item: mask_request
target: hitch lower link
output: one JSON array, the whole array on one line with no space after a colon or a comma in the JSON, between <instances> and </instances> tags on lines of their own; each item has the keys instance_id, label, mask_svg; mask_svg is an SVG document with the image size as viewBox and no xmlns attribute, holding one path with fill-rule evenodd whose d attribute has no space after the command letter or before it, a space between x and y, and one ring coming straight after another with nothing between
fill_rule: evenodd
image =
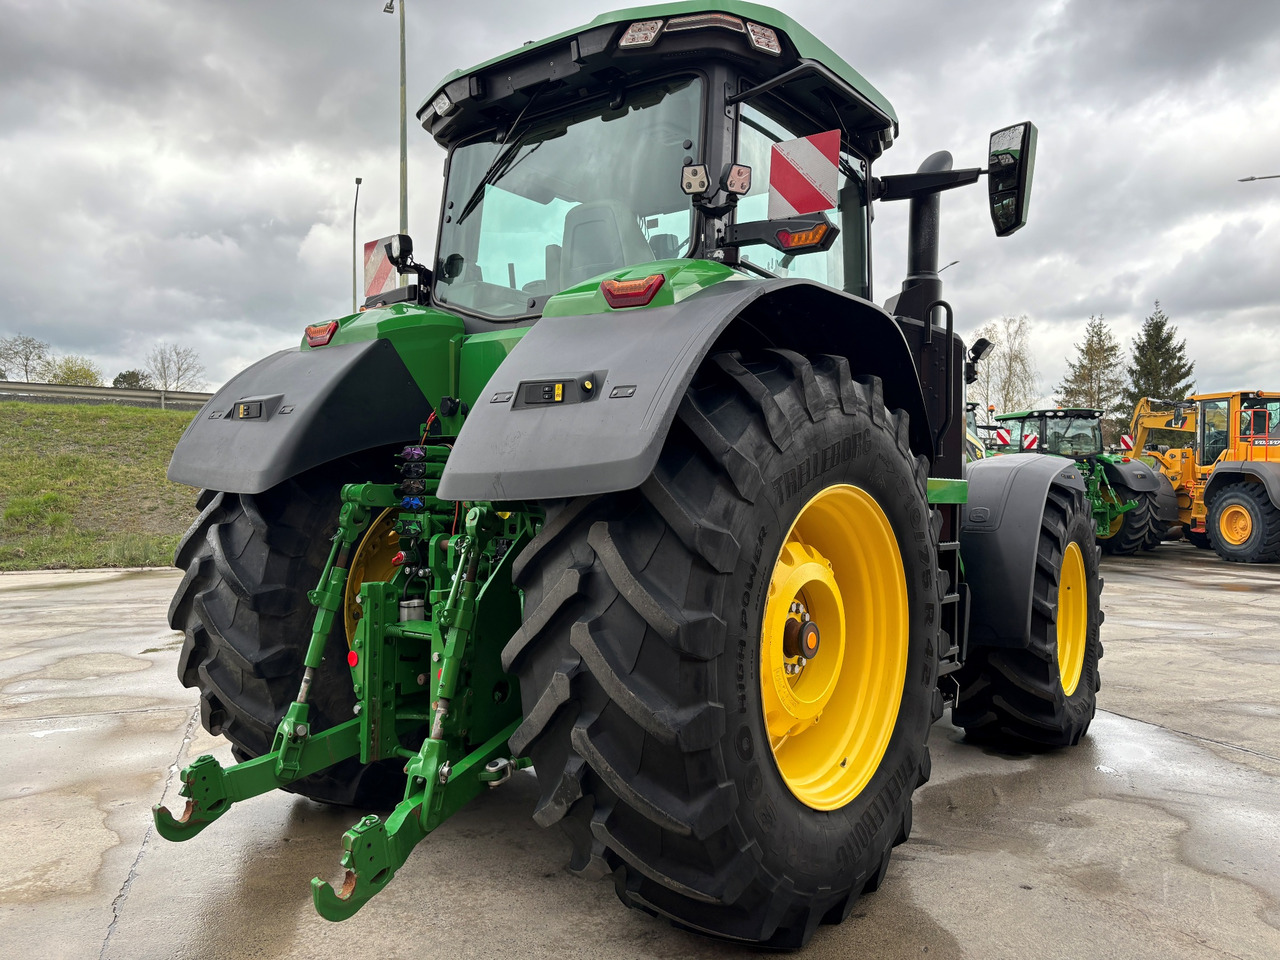
<instances>
[{"instance_id":1,"label":"hitch lower link","mask_svg":"<svg viewBox=\"0 0 1280 960\"><path fill-rule=\"evenodd\" d=\"M521 722L518 713L477 748L468 751L451 709L476 619L478 559L493 533L487 504L468 509L464 536L436 535L431 553L439 561L451 547L456 557L448 590L440 590L434 621L399 621L400 588L389 582L364 582L359 589L361 616L349 660L357 699L355 717L314 735L310 730L308 697L330 633L342 612L353 550L370 524L372 508L424 510L433 499L434 483L410 505L395 485L367 484L344 486L337 533L319 584L307 597L317 609L298 693L278 725L270 750L262 756L224 768L213 756L203 755L181 771L181 794L187 801L180 819L158 802L152 809L156 831L171 842L191 839L238 802L289 784L354 756L364 763L395 757L403 758L408 779L404 798L385 821L371 814L345 832L341 862L347 873L339 892L319 877L311 880L313 902L320 915L334 922L352 916L390 881L419 841L484 789L500 784L531 761L509 756L508 739ZM429 654L435 677L430 687L430 710L409 709L397 693L397 670L402 661ZM416 751L400 744L398 723L430 719L430 733ZM430 447L405 449L426 451L428 478L438 481L441 466ZM510 549L498 566L507 574L517 550Z\"/></svg>"}]
</instances>

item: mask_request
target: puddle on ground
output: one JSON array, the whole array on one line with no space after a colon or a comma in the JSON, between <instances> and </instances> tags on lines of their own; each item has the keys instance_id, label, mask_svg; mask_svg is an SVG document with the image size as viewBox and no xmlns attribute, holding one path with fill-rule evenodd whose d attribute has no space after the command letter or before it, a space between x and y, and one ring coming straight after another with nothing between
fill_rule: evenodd
<instances>
[{"instance_id":1,"label":"puddle on ground","mask_svg":"<svg viewBox=\"0 0 1280 960\"><path fill-rule=\"evenodd\" d=\"M24 796L0 802L0 813L7 835L21 838L21 849L10 848L5 869L0 872L0 904L30 903L48 898L88 893L92 891L104 854L119 843L117 835L105 826L105 813L97 809L94 799L87 795L59 792L51 792Z\"/></svg>"},{"instance_id":2,"label":"puddle on ground","mask_svg":"<svg viewBox=\"0 0 1280 960\"><path fill-rule=\"evenodd\" d=\"M11 678L5 682L6 688L20 682L34 680L90 680L102 677L143 671L154 665L151 661L114 653L87 653L65 658L34 672Z\"/></svg>"}]
</instances>

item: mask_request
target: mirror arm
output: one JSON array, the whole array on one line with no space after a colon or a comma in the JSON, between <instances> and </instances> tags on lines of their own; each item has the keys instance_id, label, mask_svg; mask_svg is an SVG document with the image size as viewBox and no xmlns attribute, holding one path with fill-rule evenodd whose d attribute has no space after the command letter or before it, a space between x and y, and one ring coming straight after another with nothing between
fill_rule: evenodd
<instances>
[{"instance_id":1,"label":"mirror arm","mask_svg":"<svg viewBox=\"0 0 1280 960\"><path fill-rule=\"evenodd\" d=\"M988 170L981 168L962 169L886 176L882 178L873 178L871 195L873 200L889 201L916 198L975 183Z\"/></svg>"}]
</instances>

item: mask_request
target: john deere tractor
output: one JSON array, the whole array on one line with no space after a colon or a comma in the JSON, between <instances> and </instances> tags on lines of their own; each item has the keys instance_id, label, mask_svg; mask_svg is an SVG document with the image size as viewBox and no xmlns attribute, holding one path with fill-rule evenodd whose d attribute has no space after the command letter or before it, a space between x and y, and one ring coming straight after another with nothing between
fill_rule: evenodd
<instances>
[{"instance_id":1,"label":"john deere tractor","mask_svg":"<svg viewBox=\"0 0 1280 960\"><path fill-rule=\"evenodd\" d=\"M1158 546L1168 525L1160 520L1161 474L1141 461L1125 455L1104 453L1101 424L1102 410L1053 408L996 415L996 422L1008 432L1001 437L1011 452L1034 452L1071 458L1076 461L1086 480L1097 540L1106 554L1129 555Z\"/></svg>"},{"instance_id":2,"label":"john deere tractor","mask_svg":"<svg viewBox=\"0 0 1280 960\"><path fill-rule=\"evenodd\" d=\"M448 156L436 247L418 264L406 235L386 240L387 257L416 283L372 300L367 310L309 325L298 346L259 360L224 386L191 425L172 456L170 478L199 488L200 515L175 554L184 574L169 619L185 636L178 676L199 691L203 725L233 743L234 766L203 756L182 772L185 811L154 810L161 836L189 839L241 801L274 788L370 810L343 837L344 883L311 882L316 909L331 921L350 917L388 884L418 842L468 801L516 776L537 776L536 822L562 825L572 842L571 868L586 877L611 877L622 902L704 934L777 947L798 947L882 883L892 848L910 836L913 791L930 778L929 729L947 707L972 740L1070 746L1082 738L1094 714L1100 654L1098 558L1084 473L1059 457L1007 457L965 465L963 387L983 354L959 341L937 271L940 192L987 178L997 236L1025 224L1036 129L1023 121L994 133L985 168L953 169L950 153L932 154L917 172L882 176L876 168L899 128L888 100L812 34L775 10L730 0L695 0L617 12L442 79L416 116ZM908 276L883 308L872 299L869 240L873 203L909 202Z\"/></svg>"}]
</instances>

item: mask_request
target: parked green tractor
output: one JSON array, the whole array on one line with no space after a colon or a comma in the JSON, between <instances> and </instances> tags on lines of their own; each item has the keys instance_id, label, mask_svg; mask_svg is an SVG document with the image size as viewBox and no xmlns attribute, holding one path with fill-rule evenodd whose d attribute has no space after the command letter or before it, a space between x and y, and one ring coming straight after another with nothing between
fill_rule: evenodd
<instances>
[{"instance_id":1,"label":"parked green tractor","mask_svg":"<svg viewBox=\"0 0 1280 960\"><path fill-rule=\"evenodd\" d=\"M878 176L873 168L899 131L889 102L829 48L786 16L750 3L698 0L616 12L443 79L416 116L448 154L436 250L421 266L404 235L385 242L390 261L418 282L373 300L365 311L308 326L301 344L253 364L219 390L176 447L169 477L200 488L200 515L175 554L185 574L169 613L185 637L178 675L199 691L203 726L233 743L234 766L203 756L182 772L183 814L155 808L156 830L173 841L191 838L240 802L274 788L374 810L345 833L341 887L312 880L315 907L328 920L348 918L385 887L424 837L472 798L515 777L537 776L536 822L565 827L578 874L612 878L622 902L706 935L795 948L882 883L892 848L910 836L913 791L930 778L929 729L948 706L971 740L1070 746L1090 727L1098 684L1100 579L1085 476L1058 457L1004 457L965 465L963 391L984 351L959 341L938 273L939 192L987 178L997 236L1024 225L1036 134L1026 121L994 133L985 168L953 169L950 153L934 153L916 173ZM910 206L908 277L883 309L871 299L871 204L905 200Z\"/></svg>"},{"instance_id":2,"label":"parked green tractor","mask_svg":"<svg viewBox=\"0 0 1280 960\"><path fill-rule=\"evenodd\" d=\"M1104 553L1131 556L1142 549L1154 549L1162 540L1169 523L1160 520L1161 474L1141 461L1128 456L1105 453L1101 426L1102 410L1054 408L997 415L995 421L1008 432L1000 435L1010 452L1050 454L1075 459L1086 479L1089 500L1096 528L1095 535Z\"/></svg>"}]
</instances>

